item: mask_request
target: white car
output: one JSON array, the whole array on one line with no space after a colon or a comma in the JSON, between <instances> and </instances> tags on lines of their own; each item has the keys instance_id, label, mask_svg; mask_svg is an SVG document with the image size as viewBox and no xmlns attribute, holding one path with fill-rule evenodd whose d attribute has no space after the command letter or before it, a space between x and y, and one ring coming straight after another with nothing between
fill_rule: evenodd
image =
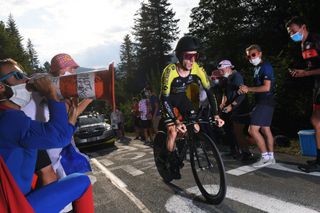
<instances>
[{"instance_id":1,"label":"white car","mask_svg":"<svg viewBox=\"0 0 320 213\"><path fill-rule=\"evenodd\" d=\"M81 146L81 145L105 142L110 140L113 144L115 140L112 140L115 136L114 132L110 124L106 123L106 122L102 116L92 115L84 115L78 117L78 127L76 131L75 130L74 138L76 145Z\"/></svg>"}]
</instances>

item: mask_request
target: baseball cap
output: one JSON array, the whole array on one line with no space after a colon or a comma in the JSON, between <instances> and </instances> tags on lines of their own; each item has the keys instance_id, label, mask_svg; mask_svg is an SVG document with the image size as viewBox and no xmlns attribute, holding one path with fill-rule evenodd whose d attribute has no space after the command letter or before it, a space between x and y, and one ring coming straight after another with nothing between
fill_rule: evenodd
<instances>
[{"instance_id":1,"label":"baseball cap","mask_svg":"<svg viewBox=\"0 0 320 213\"><path fill-rule=\"evenodd\" d=\"M50 72L52 73L56 73L63 69L67 67L71 67L78 68L79 66L72 58L70 55L63 53L61 53L56 55L52 58L51 63Z\"/></svg>"},{"instance_id":2,"label":"baseball cap","mask_svg":"<svg viewBox=\"0 0 320 213\"><path fill-rule=\"evenodd\" d=\"M219 63L217 67L219 69L221 69L229 67L234 68L234 64L233 66L232 63L228 60L223 60L220 62Z\"/></svg>"}]
</instances>

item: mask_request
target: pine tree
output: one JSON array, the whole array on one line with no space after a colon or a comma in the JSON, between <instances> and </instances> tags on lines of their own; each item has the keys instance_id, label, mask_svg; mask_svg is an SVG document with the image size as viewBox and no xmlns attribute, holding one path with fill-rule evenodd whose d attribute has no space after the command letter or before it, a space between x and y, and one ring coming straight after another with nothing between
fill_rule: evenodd
<instances>
[{"instance_id":1,"label":"pine tree","mask_svg":"<svg viewBox=\"0 0 320 213\"><path fill-rule=\"evenodd\" d=\"M137 46L138 68L140 72L141 78L145 81L147 77L152 75L152 72L161 72L164 67L165 63L165 57L168 53L173 48L169 45L177 39L178 29L177 24L179 20L174 18L175 14L172 9L169 8L170 5L167 0L149 0L145 3L142 3L140 9L137 14L138 18L135 19L134 31L133 33L135 37L137 42Z\"/></svg>"},{"instance_id":2,"label":"pine tree","mask_svg":"<svg viewBox=\"0 0 320 213\"><path fill-rule=\"evenodd\" d=\"M38 72L40 68L39 66L39 62L38 58L37 53L34 48L32 43L30 39L28 39L27 46L27 51L29 58L29 63L33 73Z\"/></svg>"},{"instance_id":3,"label":"pine tree","mask_svg":"<svg viewBox=\"0 0 320 213\"><path fill-rule=\"evenodd\" d=\"M120 71L120 77L125 79L128 78L132 78L134 75L137 69L136 60L137 60L136 57L135 47L131 39L129 34L127 34L124 39L124 43L120 46L120 62L118 66L118 67Z\"/></svg>"},{"instance_id":4,"label":"pine tree","mask_svg":"<svg viewBox=\"0 0 320 213\"><path fill-rule=\"evenodd\" d=\"M43 69L42 67L43 72L49 73L50 69L50 65L51 66L49 62L47 60L43 65Z\"/></svg>"},{"instance_id":5,"label":"pine tree","mask_svg":"<svg viewBox=\"0 0 320 213\"><path fill-rule=\"evenodd\" d=\"M19 62L23 67L26 72L30 74L32 73L32 68L30 67L28 54L27 53L24 48L22 44L23 37L20 34L12 15L10 13L7 23L6 31L7 31L9 37L9 41L11 45L12 49L10 49L8 53L8 57L10 57Z\"/></svg>"},{"instance_id":6,"label":"pine tree","mask_svg":"<svg viewBox=\"0 0 320 213\"><path fill-rule=\"evenodd\" d=\"M13 52L14 48L11 43L9 39L9 35L6 30L4 22L0 21L0 59L2 59L10 57L11 54L12 56L11 52Z\"/></svg>"}]
</instances>

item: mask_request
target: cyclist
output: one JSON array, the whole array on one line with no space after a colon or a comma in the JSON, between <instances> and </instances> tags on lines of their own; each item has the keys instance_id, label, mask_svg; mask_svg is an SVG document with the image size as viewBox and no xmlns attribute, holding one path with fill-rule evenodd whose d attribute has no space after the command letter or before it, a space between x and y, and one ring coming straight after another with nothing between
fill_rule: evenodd
<instances>
[{"instance_id":1,"label":"cyclist","mask_svg":"<svg viewBox=\"0 0 320 213\"><path fill-rule=\"evenodd\" d=\"M224 121L218 116L218 111L216 98L210 91L210 82L204 69L199 66L196 62L198 55L199 43L196 38L189 36L185 36L179 40L175 50L175 53L179 62L170 64L164 69L161 79L161 98L162 116L159 127L162 129L166 128L168 136L166 142L171 173L174 179L180 179L181 177L175 151L175 140L178 134L184 134L186 131L186 126L182 123L177 118L174 112L174 108L178 109L180 114L184 117L193 117L195 114L191 101L186 97L186 90L187 86L193 83L200 83L206 92L211 106L213 119L217 121L219 127L223 125ZM199 125L195 125L195 129L199 132Z\"/></svg>"}]
</instances>

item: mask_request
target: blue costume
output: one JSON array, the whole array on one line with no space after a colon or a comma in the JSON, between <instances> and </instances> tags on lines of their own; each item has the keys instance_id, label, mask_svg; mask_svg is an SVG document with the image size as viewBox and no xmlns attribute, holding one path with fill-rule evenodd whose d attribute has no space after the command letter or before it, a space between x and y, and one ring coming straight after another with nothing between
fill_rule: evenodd
<instances>
[{"instance_id":1,"label":"blue costume","mask_svg":"<svg viewBox=\"0 0 320 213\"><path fill-rule=\"evenodd\" d=\"M64 206L80 197L90 185L90 181L87 176L80 174L73 174L41 188L35 191L31 191L31 186L37 155L37 150L41 149L45 149L63 147L70 143L75 127L69 123L65 103L48 100L48 105L50 113L50 118L48 122L44 123L32 120L21 111L2 107L0 109L0 152L17 184L36 212L59 212Z\"/></svg>"}]
</instances>

